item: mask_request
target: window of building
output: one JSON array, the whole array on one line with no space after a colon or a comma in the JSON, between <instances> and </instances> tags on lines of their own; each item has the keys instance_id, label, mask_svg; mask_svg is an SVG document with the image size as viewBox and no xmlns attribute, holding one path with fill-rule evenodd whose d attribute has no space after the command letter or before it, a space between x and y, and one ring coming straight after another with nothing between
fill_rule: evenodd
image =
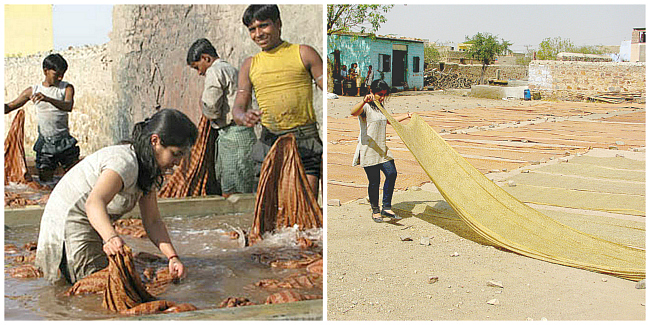
<instances>
[{"instance_id":1,"label":"window of building","mask_svg":"<svg viewBox=\"0 0 650 325\"><path fill-rule=\"evenodd\" d=\"M420 57L414 57L413 60L413 72L416 73L420 72Z\"/></svg>"},{"instance_id":2,"label":"window of building","mask_svg":"<svg viewBox=\"0 0 650 325\"><path fill-rule=\"evenodd\" d=\"M391 55L379 54L379 70L377 71L384 72L389 72L391 71L390 60Z\"/></svg>"}]
</instances>

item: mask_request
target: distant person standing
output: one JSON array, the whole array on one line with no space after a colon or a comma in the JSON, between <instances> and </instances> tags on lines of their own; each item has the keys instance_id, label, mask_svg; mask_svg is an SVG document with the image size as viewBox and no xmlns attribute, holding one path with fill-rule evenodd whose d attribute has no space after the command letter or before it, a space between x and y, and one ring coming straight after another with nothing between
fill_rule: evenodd
<instances>
[{"instance_id":1,"label":"distant person standing","mask_svg":"<svg viewBox=\"0 0 650 325\"><path fill-rule=\"evenodd\" d=\"M210 119L212 128L218 132L215 144L208 144L215 146L215 174L220 183L223 197L227 197L236 193L252 193L255 185L253 163L250 157L251 151L256 139L253 128L245 126L239 126L234 123L231 110L235 100L238 81L238 70L227 62L219 57L213 45L204 37L194 42L188 51L187 58L187 64L197 71L200 76L205 76L204 89L201 97L203 114Z\"/></svg>"},{"instance_id":2,"label":"distant person standing","mask_svg":"<svg viewBox=\"0 0 650 325\"><path fill-rule=\"evenodd\" d=\"M365 85L367 89L367 94L370 94L370 88L372 83L374 79L374 73L372 65L369 65L366 78L365 81Z\"/></svg>"},{"instance_id":3,"label":"distant person standing","mask_svg":"<svg viewBox=\"0 0 650 325\"><path fill-rule=\"evenodd\" d=\"M27 88L14 100L5 104L5 114L23 106L31 99L36 109L38 121L38 138L33 148L36 153L35 164L39 174L39 181L44 182L52 181L54 172L60 164L66 172L78 162L80 151L75 138L70 135L68 124L68 116L74 106L74 87L63 79L68 67L66 60L59 54L50 54L43 61L43 71L45 78L43 82Z\"/></svg>"}]
</instances>

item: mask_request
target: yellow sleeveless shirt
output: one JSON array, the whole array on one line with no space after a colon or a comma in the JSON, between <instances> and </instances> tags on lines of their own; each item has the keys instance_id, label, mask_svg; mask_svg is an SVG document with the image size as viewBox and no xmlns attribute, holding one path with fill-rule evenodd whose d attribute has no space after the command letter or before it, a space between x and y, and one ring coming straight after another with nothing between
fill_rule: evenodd
<instances>
[{"instance_id":1,"label":"yellow sleeveless shirt","mask_svg":"<svg viewBox=\"0 0 650 325\"><path fill-rule=\"evenodd\" d=\"M252 60L249 75L262 115L261 124L270 130L275 132L287 130L316 122L316 118L312 102L312 77L302 62L299 50L300 44L291 44L286 41L270 51L263 51L254 56Z\"/></svg>"}]
</instances>

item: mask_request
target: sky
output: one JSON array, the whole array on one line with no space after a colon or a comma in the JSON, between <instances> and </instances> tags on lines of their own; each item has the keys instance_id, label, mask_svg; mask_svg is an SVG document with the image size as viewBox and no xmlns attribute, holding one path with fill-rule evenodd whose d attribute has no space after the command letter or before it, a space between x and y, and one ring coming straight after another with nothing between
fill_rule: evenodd
<instances>
[{"instance_id":1,"label":"sky","mask_svg":"<svg viewBox=\"0 0 650 325\"><path fill-rule=\"evenodd\" d=\"M53 27L54 49L58 51L66 49L70 46L94 45L107 43L109 40L108 34L112 28L112 5L61 5L53 4Z\"/></svg>"},{"instance_id":2,"label":"sky","mask_svg":"<svg viewBox=\"0 0 650 325\"><path fill-rule=\"evenodd\" d=\"M555 37L568 38L576 45L621 45L622 41L631 39L633 27L645 27L645 6L640 4L624 5L454 5L406 5L400 4L394 6L385 16L387 20L375 34L382 35L394 34L400 36L427 39L431 42L456 44L465 41L466 35L470 37L478 33L490 33L513 44L509 49L523 54L528 46L536 49L542 40Z\"/></svg>"},{"instance_id":3,"label":"sky","mask_svg":"<svg viewBox=\"0 0 650 325\"><path fill-rule=\"evenodd\" d=\"M512 43L511 50L521 53L526 52L526 47L537 48L542 39L560 37L571 40L575 45L620 45L622 41L631 39L632 29L636 27L645 27L645 19L646 7L642 4L612 5L559 4L545 5L500 5L496 4L482 5L475 4L457 5L410 5L396 4L385 16L387 20L376 33L380 35L393 35L427 39L431 42L456 44L464 42L466 36L472 36L479 32L488 32ZM54 50L66 49L70 46L94 45L109 42L108 34L112 27L112 5L62 5L54 4L53 9Z\"/></svg>"}]
</instances>

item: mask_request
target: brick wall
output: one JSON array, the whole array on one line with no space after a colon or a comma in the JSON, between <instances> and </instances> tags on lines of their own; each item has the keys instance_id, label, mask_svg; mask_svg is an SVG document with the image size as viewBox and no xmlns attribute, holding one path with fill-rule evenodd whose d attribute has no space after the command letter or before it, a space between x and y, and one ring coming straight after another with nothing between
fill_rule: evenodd
<instances>
[{"instance_id":1,"label":"brick wall","mask_svg":"<svg viewBox=\"0 0 650 325\"><path fill-rule=\"evenodd\" d=\"M578 94L591 95L601 92L617 91L626 92L640 92L645 93L645 63L639 63L591 62L536 61L532 61L529 66L529 89L541 91L546 98L565 97L572 97Z\"/></svg>"}]
</instances>

